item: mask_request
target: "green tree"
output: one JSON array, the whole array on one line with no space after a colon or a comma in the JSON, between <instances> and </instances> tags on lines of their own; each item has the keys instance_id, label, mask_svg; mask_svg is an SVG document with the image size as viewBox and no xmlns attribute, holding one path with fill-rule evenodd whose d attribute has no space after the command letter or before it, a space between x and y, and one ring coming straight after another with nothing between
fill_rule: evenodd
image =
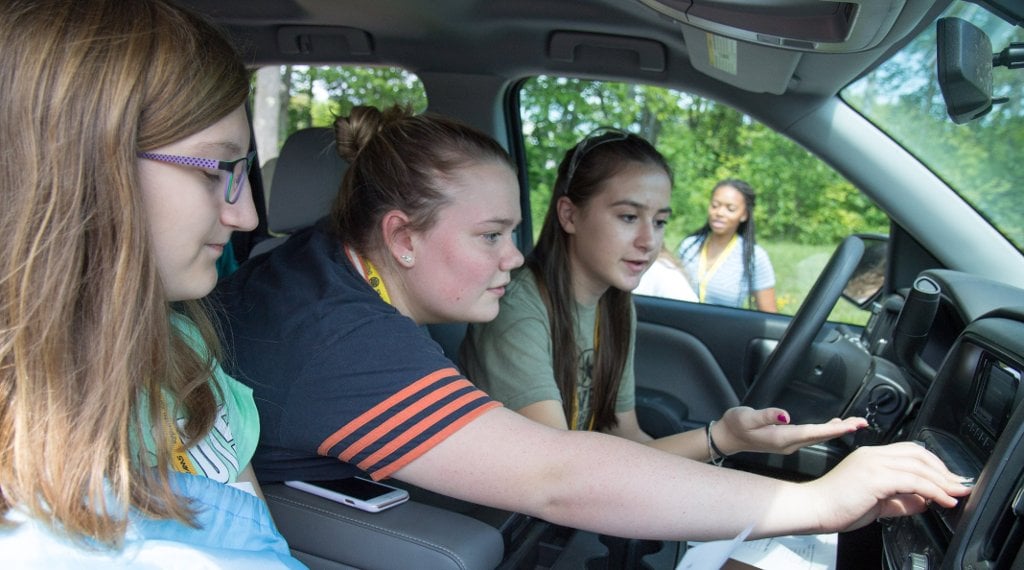
<instances>
[{"instance_id":1,"label":"green tree","mask_svg":"<svg viewBox=\"0 0 1024 570\"><path fill-rule=\"evenodd\" d=\"M1024 162L1019 159L1021 145L1024 141L1024 72L1000 68L993 70L993 98L1004 102L995 104L991 111L980 119L959 126L950 120L935 72L922 74L921 70L937 70L937 34L935 28L926 30L889 61L844 91L844 98L878 125L884 125L893 138L914 151L922 161L984 215L1019 248L1024 248L1024 203L1015 197L1024 178ZM1024 42L1024 31L998 22L996 17L977 6L957 3L949 16L962 17L983 29L994 31L991 39L994 50L998 51L1012 42Z\"/></svg>"},{"instance_id":2,"label":"green tree","mask_svg":"<svg viewBox=\"0 0 1024 570\"><path fill-rule=\"evenodd\" d=\"M367 104L382 108L394 105L408 105L417 113L426 109L427 99L421 83L416 76L400 68L351 66L285 67L291 87L287 128L289 132L312 126L327 126L333 123L334 117L347 115L354 106Z\"/></svg>"},{"instance_id":3,"label":"green tree","mask_svg":"<svg viewBox=\"0 0 1024 570\"><path fill-rule=\"evenodd\" d=\"M853 231L886 231L888 218L847 181L800 146L728 106L707 99L659 87L540 76L527 82L521 93L521 113L525 127L525 143L533 220L541 219L547 209L558 163L569 149L594 128L605 125L626 129L648 139L665 155L674 171L674 190L671 203L675 214L669 228L669 246L703 224L709 192L716 181L725 178L744 178L758 190L758 238L808 243L834 243Z\"/></svg>"}]
</instances>

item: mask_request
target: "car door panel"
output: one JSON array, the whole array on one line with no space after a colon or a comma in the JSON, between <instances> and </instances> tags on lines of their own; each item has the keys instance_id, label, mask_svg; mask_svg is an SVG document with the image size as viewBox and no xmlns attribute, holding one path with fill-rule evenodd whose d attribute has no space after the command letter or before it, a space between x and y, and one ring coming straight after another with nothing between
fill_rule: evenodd
<instances>
[{"instance_id":1,"label":"car door panel","mask_svg":"<svg viewBox=\"0 0 1024 570\"><path fill-rule=\"evenodd\" d=\"M648 386L644 372L657 371L659 377L653 380L651 387L665 386L660 376L677 369L685 355L703 362L709 357L718 369L713 372L716 382L725 382L729 390L736 398L734 405L746 390L758 367L766 357L765 343L777 342L790 318L785 316L703 304L689 303L642 296L634 296L638 318L637 361L637 386ZM708 380L697 375L680 379L680 386L699 394L706 389L696 386ZM671 361L664 361L674 344L679 355ZM724 403L724 400L701 396L697 401ZM656 338L660 344L649 349L645 343L651 338ZM699 366L691 362L686 362L682 371ZM705 369L714 367L699 365ZM716 412L719 416L724 407Z\"/></svg>"},{"instance_id":2,"label":"car door panel","mask_svg":"<svg viewBox=\"0 0 1024 570\"><path fill-rule=\"evenodd\" d=\"M638 322L635 370L637 378L637 410L645 431L656 437L668 435L720 417L721 411L739 404L738 395L706 345L690 333L660 324ZM671 422L666 417L680 417L684 422ZM654 425L655 421L666 423L667 430ZM676 414L667 411L666 407L675 405ZM651 414L660 414L660 419L651 418Z\"/></svg>"},{"instance_id":3,"label":"car door panel","mask_svg":"<svg viewBox=\"0 0 1024 570\"><path fill-rule=\"evenodd\" d=\"M788 316L638 296L635 300L638 316L636 360L637 412L641 427L656 437L696 428L710 420L718 419L727 408L738 405L744 392L764 365L790 320ZM787 410L795 423L823 422L841 415L868 375L871 360L857 341L859 328L827 323L795 372L793 380L775 404ZM848 450L849 442L841 441L808 447L790 456L759 454L742 454L733 461L740 467L753 470L780 472L796 477L819 475L836 463Z\"/></svg>"}]
</instances>

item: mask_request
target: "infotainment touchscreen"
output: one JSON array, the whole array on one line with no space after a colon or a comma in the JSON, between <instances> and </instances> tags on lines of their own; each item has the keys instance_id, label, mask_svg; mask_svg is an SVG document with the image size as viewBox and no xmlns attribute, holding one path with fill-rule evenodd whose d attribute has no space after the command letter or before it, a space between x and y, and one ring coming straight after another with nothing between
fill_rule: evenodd
<instances>
[{"instance_id":1,"label":"infotainment touchscreen","mask_svg":"<svg viewBox=\"0 0 1024 570\"><path fill-rule=\"evenodd\" d=\"M1020 395L1018 390L1021 377L1020 372L994 359L988 359L983 367L975 388L975 395L971 417L992 438L998 438L1006 424Z\"/></svg>"}]
</instances>

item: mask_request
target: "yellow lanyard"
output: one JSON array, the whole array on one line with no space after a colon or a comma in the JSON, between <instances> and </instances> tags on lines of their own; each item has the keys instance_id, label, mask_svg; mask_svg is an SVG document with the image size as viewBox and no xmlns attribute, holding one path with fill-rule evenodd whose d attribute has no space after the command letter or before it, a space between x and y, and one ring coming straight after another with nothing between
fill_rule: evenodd
<instances>
[{"instance_id":1,"label":"yellow lanyard","mask_svg":"<svg viewBox=\"0 0 1024 570\"><path fill-rule=\"evenodd\" d=\"M706 296L708 283L738 243L738 236L734 234L728 244L716 259L710 268L707 267L707 257L710 240L706 239L701 248L698 266L698 292L699 302L704 303Z\"/></svg>"},{"instance_id":2,"label":"yellow lanyard","mask_svg":"<svg viewBox=\"0 0 1024 570\"><path fill-rule=\"evenodd\" d=\"M173 468L178 472L195 475L198 474L189 457L184 444L179 434L175 424L170 418L165 405L161 409L168 441L173 442L171 451Z\"/></svg>"},{"instance_id":3,"label":"yellow lanyard","mask_svg":"<svg viewBox=\"0 0 1024 570\"><path fill-rule=\"evenodd\" d=\"M382 277L377 269L370 260L357 254L352 248L346 245L345 251L353 265L361 275L386 303L391 304L390 297Z\"/></svg>"},{"instance_id":4,"label":"yellow lanyard","mask_svg":"<svg viewBox=\"0 0 1024 570\"><path fill-rule=\"evenodd\" d=\"M573 404L571 410L571 421L570 430L578 430L579 387L573 390ZM594 333L594 358L596 362L599 344L599 322L600 308L598 307L595 314ZM594 415L590 412L589 417L587 431L592 431L594 423Z\"/></svg>"}]
</instances>

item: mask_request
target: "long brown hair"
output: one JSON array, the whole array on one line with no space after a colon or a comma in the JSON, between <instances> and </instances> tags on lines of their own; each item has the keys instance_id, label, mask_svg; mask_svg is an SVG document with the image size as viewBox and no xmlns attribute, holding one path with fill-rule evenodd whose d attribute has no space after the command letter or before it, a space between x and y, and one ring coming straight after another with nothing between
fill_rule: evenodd
<instances>
[{"instance_id":1,"label":"long brown hair","mask_svg":"<svg viewBox=\"0 0 1024 570\"><path fill-rule=\"evenodd\" d=\"M636 164L650 165L663 169L672 180L671 170L664 158L648 141L636 135L616 130L605 129L600 133L587 137L567 152L559 166L551 201L536 245L526 259L525 266L533 272L548 310L552 343L553 367L567 418L571 423L581 357L575 341L575 299L573 293L569 242L572 238L562 227L557 214L557 201L563 196L569 198L577 208L584 208L602 190L602 183L629 166ZM596 350L591 374L593 395L590 399L594 430L599 431L616 426L615 405L633 332L631 328L632 298L630 292L610 287L599 300L596 317L600 324L600 341Z\"/></svg>"},{"instance_id":2,"label":"long brown hair","mask_svg":"<svg viewBox=\"0 0 1024 570\"><path fill-rule=\"evenodd\" d=\"M206 434L215 420L216 400L209 381L217 346L210 321L196 301L170 305L155 267L140 191L136 153L172 143L212 125L242 104L248 95L249 75L223 34L198 17L160 0L9 0L0 15L0 169L0 233L4 238L0 261L0 514L16 506L76 541L117 546L123 538L129 506L155 517L192 522L192 510L170 490L167 474L170 443L159 429L155 435L158 469L147 468L133 449L141 443L141 410L148 405L150 424L159 426L166 392L188 419L184 437L192 442ZM192 317L211 350L206 355L192 350L170 322L173 310Z\"/></svg>"}]
</instances>

